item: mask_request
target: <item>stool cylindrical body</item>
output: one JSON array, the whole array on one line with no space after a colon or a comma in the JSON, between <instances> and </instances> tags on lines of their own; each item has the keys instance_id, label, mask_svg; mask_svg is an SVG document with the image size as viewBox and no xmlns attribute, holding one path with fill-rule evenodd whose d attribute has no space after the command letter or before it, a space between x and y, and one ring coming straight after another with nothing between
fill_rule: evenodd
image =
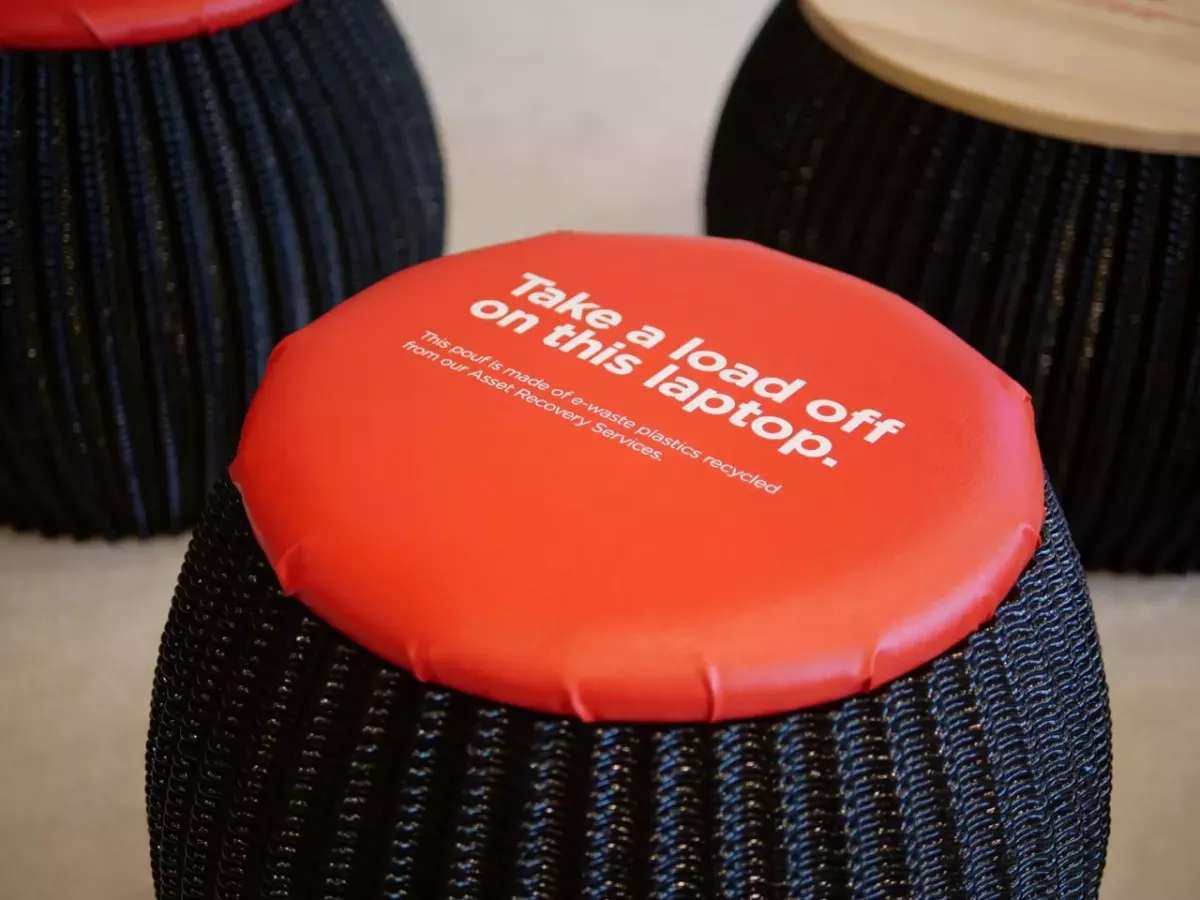
<instances>
[{"instance_id":1,"label":"stool cylindrical body","mask_svg":"<svg viewBox=\"0 0 1200 900\"><path fill-rule=\"evenodd\" d=\"M422 86L404 42L380 0L267 0L217 5L186 1L138 6L99 0L38 3L22 0L0 12L0 222L0 523L56 534L116 537L188 529L198 516L208 489L232 457L243 414L278 339L381 277L441 252L443 230L442 176L435 132Z\"/></svg>"},{"instance_id":2,"label":"stool cylindrical body","mask_svg":"<svg viewBox=\"0 0 1200 900\"><path fill-rule=\"evenodd\" d=\"M1055 497L1039 468L1025 396L1003 375L907 304L859 283L746 245L718 241L558 235L454 257L406 272L356 298L282 344L252 408L232 473L215 487L188 551L160 649L146 758L151 857L157 897L538 898L609 897L1096 898L1107 844L1111 762L1107 692L1084 574ZM860 421L823 458L778 453L777 421L801 419L796 401L813 385L811 432L850 398L883 401L841 420ZM692 409L651 382L678 346L678 363L715 391L756 370L734 422L716 421L714 393ZM606 370L547 310L623 331L625 349L657 330L669 338ZM837 334L875 357L898 336L882 375L819 354ZM739 315L695 299L727 281L748 291ZM917 384L951 389L923 414L899 400ZM982 438L930 455L963 417ZM768 311L819 333L794 345ZM700 451L742 454L733 475ZM958 478L964 460L990 469L981 479ZM875 331L858 303L886 320ZM809 549L833 531L829 553ZM912 589L943 584L944 597ZM763 296L775 289L792 312Z\"/></svg>"},{"instance_id":3,"label":"stool cylindrical body","mask_svg":"<svg viewBox=\"0 0 1200 900\"><path fill-rule=\"evenodd\" d=\"M835 0L780 0L746 55L732 86L715 136L707 189L707 230L714 235L744 238L857 275L894 291L934 315L1023 384L1033 397L1046 465L1088 566L1150 570L1200 567L1200 276L1196 209L1200 199L1200 153L1164 153L1162 135L1144 138L1153 149L1136 147L1137 138L1087 141L1009 125L1007 119L1053 129L1053 116L999 103L1015 85L1051 84L1054 78L1021 78L1022 67L1052 56L1019 39L992 43L1010 51L991 71L1015 75L990 92L973 83L958 92L945 74L964 70L949 63L922 80L920 56L897 63L866 46L854 59L834 47L823 38L850 33L855 23L836 21L828 12L845 6ZM955 17L932 18L940 4L929 2L908 7L873 5L895 33L913 37ZM1033 4L1010 15L1118 18L1120 11ZM1150 78L1113 92L1115 108L1142 89L1158 97L1160 81ZM924 58L941 63L941 30L926 39L930 50ZM1094 30L1060 41L1062 54L1087 43ZM1068 24L1030 31L1053 45ZM1160 44L1130 37L1121 56ZM822 31L812 28L800 6L822 21ZM954 109L924 98L928 95L953 99ZM907 75L914 93L892 85ZM1046 103L1067 89L1045 88ZM1064 130L1082 127L1063 116ZM991 11L990 3L967 12Z\"/></svg>"}]
</instances>

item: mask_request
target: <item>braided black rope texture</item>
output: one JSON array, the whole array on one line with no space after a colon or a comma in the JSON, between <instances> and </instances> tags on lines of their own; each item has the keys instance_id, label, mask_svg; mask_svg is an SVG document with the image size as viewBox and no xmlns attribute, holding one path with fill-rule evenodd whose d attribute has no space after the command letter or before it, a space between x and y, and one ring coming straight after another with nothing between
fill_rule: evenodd
<instances>
[{"instance_id":1,"label":"braided black rope texture","mask_svg":"<svg viewBox=\"0 0 1200 900\"><path fill-rule=\"evenodd\" d=\"M1034 398L1045 461L1087 566L1153 571L1200 568L1200 160L1075 145L993 125L912 97L854 67L820 41L805 23L795 0L781 0L749 51L732 86L714 143L707 193L707 230L714 235L744 238L837 268L879 284L922 306L1021 382Z\"/></svg>"},{"instance_id":2,"label":"braided black rope texture","mask_svg":"<svg viewBox=\"0 0 1200 900\"><path fill-rule=\"evenodd\" d=\"M1106 851L1111 768L1108 700L1091 608L1080 565L1052 492L1042 547L993 622L937 661L871 694L790 715L710 726L588 725L479 701L454 691L427 686L344 638L281 591L251 533L236 489L225 479L215 490L189 549L164 635L155 680L146 761L151 857L157 900L257 898L344 900L716 898L863 898L1072 900L1096 897Z\"/></svg>"},{"instance_id":3,"label":"braided black rope texture","mask_svg":"<svg viewBox=\"0 0 1200 900\"><path fill-rule=\"evenodd\" d=\"M402 37L379 0L304 0L281 13L210 37L106 52L0 53L0 524L80 537L139 535L189 528L200 514L206 493L232 457L244 412L275 342L336 303L401 268L441 254L443 235L442 173L436 135L425 94Z\"/></svg>"}]
</instances>

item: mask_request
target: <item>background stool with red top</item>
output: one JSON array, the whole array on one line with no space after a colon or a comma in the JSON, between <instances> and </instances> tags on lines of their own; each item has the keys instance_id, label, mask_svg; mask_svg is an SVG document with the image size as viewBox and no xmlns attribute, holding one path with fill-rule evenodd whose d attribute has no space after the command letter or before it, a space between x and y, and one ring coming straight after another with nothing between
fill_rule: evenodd
<instances>
[{"instance_id":1,"label":"background stool with red top","mask_svg":"<svg viewBox=\"0 0 1200 900\"><path fill-rule=\"evenodd\" d=\"M444 210L439 150L424 91L401 36L380 0L7 0L0 11L0 411L0 523L51 534L116 537L188 530L195 521L207 490L231 458L244 411L278 339L383 276L441 253Z\"/></svg>"}]
</instances>

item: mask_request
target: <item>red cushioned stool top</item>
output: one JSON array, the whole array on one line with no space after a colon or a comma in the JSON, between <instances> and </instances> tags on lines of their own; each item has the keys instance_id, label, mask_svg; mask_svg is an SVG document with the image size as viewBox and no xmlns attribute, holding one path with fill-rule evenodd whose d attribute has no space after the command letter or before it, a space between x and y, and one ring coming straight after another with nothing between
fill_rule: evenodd
<instances>
[{"instance_id":1,"label":"red cushioned stool top","mask_svg":"<svg viewBox=\"0 0 1200 900\"><path fill-rule=\"evenodd\" d=\"M351 638L423 679L501 702L593 720L709 721L769 714L840 699L894 679L946 651L990 618L1033 555L1044 513L1042 471L1028 396L1009 378L919 309L865 282L746 243L709 239L560 233L449 257L395 274L292 336L277 349L251 409L232 471L257 535L285 590Z\"/></svg>"},{"instance_id":2,"label":"red cushioned stool top","mask_svg":"<svg viewBox=\"0 0 1200 900\"><path fill-rule=\"evenodd\" d=\"M111 49L117 47L185 39L243 25L295 4L298 0L0 0L0 49Z\"/></svg>"}]
</instances>

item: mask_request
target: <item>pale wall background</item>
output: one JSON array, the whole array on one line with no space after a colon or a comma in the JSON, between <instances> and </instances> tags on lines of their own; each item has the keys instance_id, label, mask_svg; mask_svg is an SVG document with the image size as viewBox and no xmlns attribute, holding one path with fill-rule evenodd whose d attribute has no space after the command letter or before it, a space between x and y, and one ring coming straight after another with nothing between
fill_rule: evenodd
<instances>
[{"instance_id":1,"label":"pale wall background","mask_svg":"<svg viewBox=\"0 0 1200 900\"><path fill-rule=\"evenodd\" d=\"M393 0L421 64L440 119L450 183L450 248L458 250L557 228L667 232L697 232L708 137L728 79L766 7L764 0L509 0ZM146 900L151 897L142 806L142 751L156 644L186 542L179 539L112 546L49 542L0 532L0 897L4 900ZM1200 891L1200 579L1139 580L1096 577L1093 584L1113 698L1116 735L1116 796L1105 900L1196 900Z\"/></svg>"}]
</instances>

